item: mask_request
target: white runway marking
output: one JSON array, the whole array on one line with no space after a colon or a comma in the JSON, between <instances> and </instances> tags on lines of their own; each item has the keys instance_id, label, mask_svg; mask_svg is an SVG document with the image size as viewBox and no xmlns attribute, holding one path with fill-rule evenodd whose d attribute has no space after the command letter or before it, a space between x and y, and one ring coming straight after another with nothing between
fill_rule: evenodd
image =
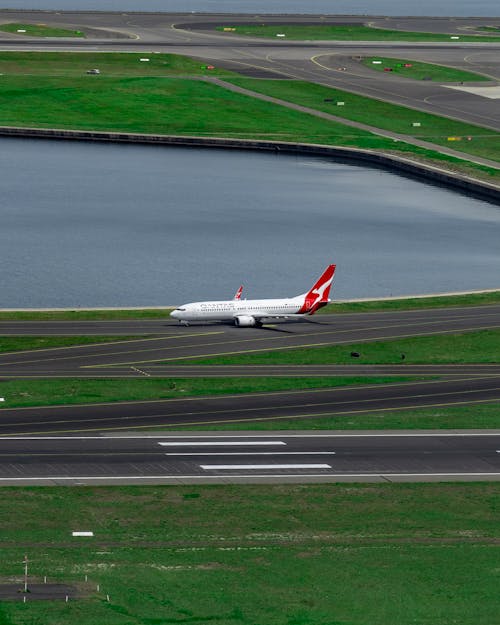
<instances>
[{"instance_id":1,"label":"white runway marking","mask_svg":"<svg viewBox=\"0 0 500 625\"><path fill-rule=\"evenodd\" d=\"M324 469L331 468L331 466L327 464L273 464L265 465L261 464L257 465L247 465L200 465L201 468L205 470L251 470L274 469Z\"/></svg>"},{"instance_id":2,"label":"white runway marking","mask_svg":"<svg viewBox=\"0 0 500 625\"><path fill-rule=\"evenodd\" d=\"M256 445L260 446L265 445L286 445L286 443L282 441L211 441L198 441L200 442L192 441L187 442L159 442L158 444L162 446L239 446L251 446Z\"/></svg>"},{"instance_id":3,"label":"white runway marking","mask_svg":"<svg viewBox=\"0 0 500 625\"><path fill-rule=\"evenodd\" d=\"M308 451L298 451L294 452L204 452L182 453L183 452L175 453L166 453L165 456L239 456L265 456L292 455L304 455L308 456L325 455L335 455L337 452L329 451L322 452Z\"/></svg>"}]
</instances>

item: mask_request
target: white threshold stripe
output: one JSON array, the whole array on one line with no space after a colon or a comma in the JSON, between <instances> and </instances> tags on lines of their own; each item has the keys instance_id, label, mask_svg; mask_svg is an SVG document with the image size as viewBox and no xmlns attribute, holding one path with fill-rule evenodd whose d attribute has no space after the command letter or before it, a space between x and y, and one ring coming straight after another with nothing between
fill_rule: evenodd
<instances>
[{"instance_id":1,"label":"white threshold stripe","mask_svg":"<svg viewBox=\"0 0 500 625\"><path fill-rule=\"evenodd\" d=\"M248 475L248 477L268 478L277 477L281 479L290 478L298 478L302 477L311 478L316 477L323 478L327 477L332 478L377 478L416 477L420 478L433 477L496 477L500 478L500 472L457 473L451 472L449 473L350 473L306 474L284 474L280 475L268 474L257 475L253 473ZM168 474L166 475L136 476L118 476L114 475L106 476L48 476L42 477L38 476L12 477L0 477L0 482L38 481L51 480L49 481L88 480L150 480L171 479L175 480L188 479L213 479L242 478L247 477L243 474L239 474L219 476L211 476L206 474L200 475L182 475Z\"/></svg>"},{"instance_id":2,"label":"white threshold stripe","mask_svg":"<svg viewBox=\"0 0 500 625\"><path fill-rule=\"evenodd\" d=\"M303 455L307 456L326 455L335 455L337 452L329 451L322 452L320 451L316 452L312 451L306 452L299 451L293 452L262 452L256 451L254 452L199 452L185 453L181 452L177 453L173 452L164 454L167 456L200 456L204 457L209 456L268 456L291 455Z\"/></svg>"},{"instance_id":3,"label":"white threshold stripe","mask_svg":"<svg viewBox=\"0 0 500 625\"><path fill-rule=\"evenodd\" d=\"M270 464L248 465L242 464L244 465L200 465L201 468L205 470L242 470L283 469L327 469L332 467L328 464Z\"/></svg>"},{"instance_id":4,"label":"white threshold stripe","mask_svg":"<svg viewBox=\"0 0 500 625\"><path fill-rule=\"evenodd\" d=\"M158 444L162 446L247 446L278 445L286 445L285 441L223 441L217 440L215 441L202 441L198 442L194 441L182 442L159 442Z\"/></svg>"}]
</instances>

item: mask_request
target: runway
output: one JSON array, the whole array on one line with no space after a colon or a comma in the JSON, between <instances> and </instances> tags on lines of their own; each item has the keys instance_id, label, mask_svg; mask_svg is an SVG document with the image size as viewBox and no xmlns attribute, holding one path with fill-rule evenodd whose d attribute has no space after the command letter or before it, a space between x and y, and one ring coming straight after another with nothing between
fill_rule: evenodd
<instances>
[{"instance_id":1,"label":"runway","mask_svg":"<svg viewBox=\"0 0 500 625\"><path fill-rule=\"evenodd\" d=\"M237 434L178 433L173 435L76 436L70 437L0 438L0 485L159 484L334 482L386 482L500 480L500 432L456 431L437 434L433 432L323 432L319 434L304 432L258 434L249 432Z\"/></svg>"}]
</instances>

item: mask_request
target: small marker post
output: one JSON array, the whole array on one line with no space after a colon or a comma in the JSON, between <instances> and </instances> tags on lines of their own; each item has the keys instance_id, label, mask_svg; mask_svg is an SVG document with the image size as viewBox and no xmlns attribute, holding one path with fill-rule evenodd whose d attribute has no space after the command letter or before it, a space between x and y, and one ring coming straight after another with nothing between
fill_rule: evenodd
<instances>
[{"instance_id":1,"label":"small marker post","mask_svg":"<svg viewBox=\"0 0 500 625\"><path fill-rule=\"evenodd\" d=\"M26 554L24 557L24 593L28 593L28 557Z\"/></svg>"}]
</instances>

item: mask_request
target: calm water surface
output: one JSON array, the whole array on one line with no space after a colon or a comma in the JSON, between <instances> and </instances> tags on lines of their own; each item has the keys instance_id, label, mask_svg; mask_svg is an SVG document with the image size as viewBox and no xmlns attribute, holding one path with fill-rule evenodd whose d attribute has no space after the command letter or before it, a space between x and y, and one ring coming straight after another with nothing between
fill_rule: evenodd
<instances>
[{"instance_id":1,"label":"calm water surface","mask_svg":"<svg viewBox=\"0 0 500 625\"><path fill-rule=\"evenodd\" d=\"M500 287L500 209L485 202L385 172L318 159L225 151L32 140L0 139L0 258L1 276L0 307L118 306L163 305L209 298L229 298L242 282L248 297L290 296L304 291L330 261L339 264L334 295L339 298L394 295Z\"/></svg>"},{"instance_id":2,"label":"calm water surface","mask_svg":"<svg viewBox=\"0 0 500 625\"><path fill-rule=\"evenodd\" d=\"M181 12L248 13L345 14L387 15L444 16L497 16L499 12L498 0L439 0L421 0L414 2L398 0L221 0L7 0L1 4L4 8L27 9L85 10L118 11Z\"/></svg>"}]
</instances>

